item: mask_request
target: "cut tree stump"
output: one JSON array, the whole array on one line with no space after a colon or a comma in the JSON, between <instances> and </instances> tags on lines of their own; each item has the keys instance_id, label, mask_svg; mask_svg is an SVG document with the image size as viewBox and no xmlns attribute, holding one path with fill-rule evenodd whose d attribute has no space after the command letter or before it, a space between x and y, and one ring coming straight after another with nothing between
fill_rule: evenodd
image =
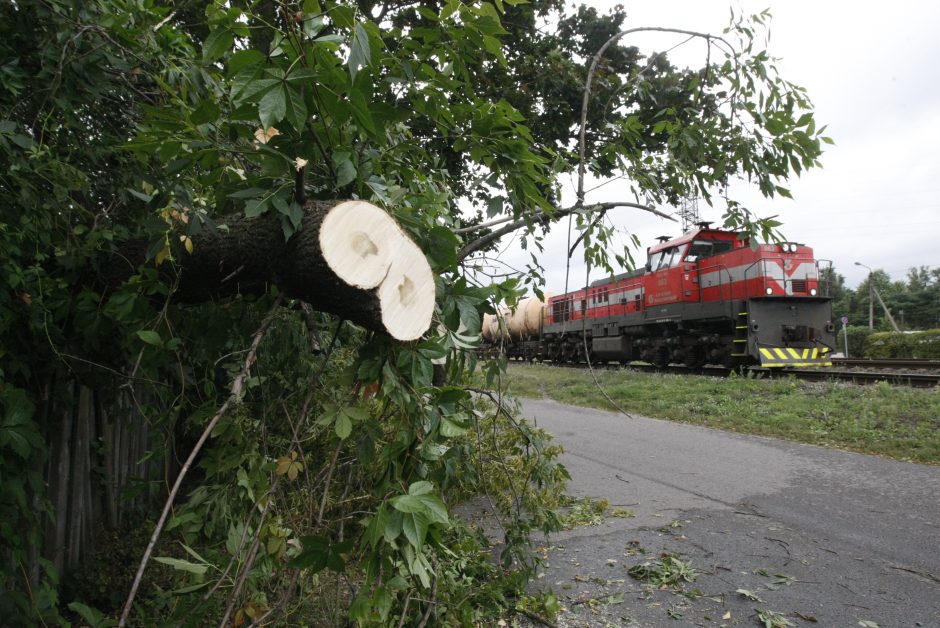
<instances>
[{"instance_id":1,"label":"cut tree stump","mask_svg":"<svg viewBox=\"0 0 940 628\"><path fill-rule=\"evenodd\" d=\"M193 253L179 252L172 264L165 262L159 267L172 286L178 273L179 282L173 298L184 303L198 303L239 294L260 294L275 284L289 297L307 302L317 310L335 314L374 331L384 331L397 340L408 341L420 338L430 327L435 301L435 278L424 254L388 213L367 201L308 201L301 224L290 240L285 241L280 214L271 212L255 218L229 216L217 221L226 226L193 236ZM114 287L130 277L145 260L146 242L136 241L122 248L118 262L112 257L111 269L105 267L101 278L106 286Z\"/></svg>"}]
</instances>

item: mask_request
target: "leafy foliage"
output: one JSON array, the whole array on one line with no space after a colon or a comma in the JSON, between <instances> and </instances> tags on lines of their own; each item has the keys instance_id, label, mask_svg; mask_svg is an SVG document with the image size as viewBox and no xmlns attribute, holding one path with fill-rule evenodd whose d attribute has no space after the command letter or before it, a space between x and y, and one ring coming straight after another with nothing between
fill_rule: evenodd
<instances>
[{"instance_id":1,"label":"leafy foliage","mask_svg":"<svg viewBox=\"0 0 940 628\"><path fill-rule=\"evenodd\" d=\"M667 554L657 560L644 562L630 568L627 574L636 579L657 586L679 586L684 582L692 582L699 576L692 567L678 558Z\"/></svg>"},{"instance_id":2,"label":"leafy foliage","mask_svg":"<svg viewBox=\"0 0 940 628\"><path fill-rule=\"evenodd\" d=\"M909 268L906 281L893 281L885 271L876 268L855 290L844 287L844 277L830 269L824 271L824 278L828 281L833 302L833 309L836 316L848 316L851 325L864 325L868 323L870 305L874 304L873 315L874 328L880 331L892 330L877 298L873 299L869 289L870 285L879 292L897 322L905 331L915 329L925 330L936 328L940 321L936 315L940 305L940 269L927 266ZM855 348L850 332L850 352ZM863 355L859 350L851 354L857 356Z\"/></svg>"},{"instance_id":3,"label":"leafy foliage","mask_svg":"<svg viewBox=\"0 0 940 628\"><path fill-rule=\"evenodd\" d=\"M875 358L901 358L940 359L940 330L935 329L921 332L908 333L886 332L879 332L868 335L865 341L866 350L865 356Z\"/></svg>"},{"instance_id":4,"label":"leafy foliage","mask_svg":"<svg viewBox=\"0 0 940 628\"><path fill-rule=\"evenodd\" d=\"M235 402L213 431L166 526L154 568L163 570L135 606L131 621L264 621L276 614L320 614L366 624L386 622L472 623L493 617L520 595L534 562L527 543L532 532L557 530L565 473L549 435L527 424L497 398L482 400L469 390L482 311L520 294L519 277L479 287L463 276L462 251L474 234L456 207L464 198L489 215L526 220L524 240L537 246L541 236L532 216L555 216L558 177L577 168L571 156L586 58L622 26L624 13L564 12L560 2L430 2L418 6L334 0L291 2L187 2L173 7L141 0L29 0L0 7L0 194L0 267L7 282L0 294L0 468L3 614L10 623L62 622L67 609L89 623L104 625L115 608L92 608L88 599L59 600L59 575L41 542L55 515L45 490L53 441L70 424L76 388L93 391L95 412L118 412L129 398L152 438L148 456L167 461L189 450L231 396ZM784 194L786 176L816 165L822 140L803 90L777 77L757 35L767 16L736 20L701 71L677 70L662 56L614 46L605 58L590 105L590 172L630 177L634 196L655 203L710 189L732 175L751 177L767 195ZM181 265L206 230L224 230L229 216L276 216L287 239L300 227L304 199L366 198L387 208L427 254L438 279L435 325L422 341L404 346L290 302L263 339L253 332L278 291L242 295L217 303L182 305L174 298ZM493 539L453 515L455 504L481 494L491 498L503 538ZM606 229L584 210L576 215L593 263L608 266ZM236 394L231 390L247 346L262 340L256 364ZM746 229L774 229L732 202L725 222ZM544 35L535 26L557 13L558 31ZM506 364L485 364L487 381L499 381ZM488 558L497 539L503 548L498 563ZM69 591L93 596L78 582ZM108 452L90 449L96 463Z\"/></svg>"}]
</instances>

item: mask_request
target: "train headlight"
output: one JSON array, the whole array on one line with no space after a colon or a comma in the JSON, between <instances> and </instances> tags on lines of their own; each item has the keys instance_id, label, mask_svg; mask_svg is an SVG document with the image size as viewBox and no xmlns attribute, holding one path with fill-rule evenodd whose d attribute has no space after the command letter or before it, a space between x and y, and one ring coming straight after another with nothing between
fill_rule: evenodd
<instances>
[{"instance_id":1,"label":"train headlight","mask_svg":"<svg viewBox=\"0 0 940 628\"><path fill-rule=\"evenodd\" d=\"M771 287L767 287L769 288L766 288L766 293L767 295L771 295L773 294L773 290Z\"/></svg>"},{"instance_id":2,"label":"train headlight","mask_svg":"<svg viewBox=\"0 0 940 628\"><path fill-rule=\"evenodd\" d=\"M791 253L796 253L797 249L797 244L795 243L788 243L786 246L788 251Z\"/></svg>"},{"instance_id":3,"label":"train headlight","mask_svg":"<svg viewBox=\"0 0 940 628\"><path fill-rule=\"evenodd\" d=\"M817 291L815 288L811 288L813 289L810 289L810 295L813 296L817 296Z\"/></svg>"}]
</instances>

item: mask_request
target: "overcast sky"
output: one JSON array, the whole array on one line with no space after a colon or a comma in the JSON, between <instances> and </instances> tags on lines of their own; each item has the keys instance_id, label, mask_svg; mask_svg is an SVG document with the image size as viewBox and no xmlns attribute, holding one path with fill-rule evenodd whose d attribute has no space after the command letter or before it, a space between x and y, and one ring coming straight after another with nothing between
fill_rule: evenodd
<instances>
[{"instance_id":1,"label":"overcast sky","mask_svg":"<svg viewBox=\"0 0 940 628\"><path fill-rule=\"evenodd\" d=\"M869 272L853 263L857 261L889 273L894 280L904 279L908 268L915 265L940 266L940 39L936 31L940 23L940 3L908 0L877 4L819 0L736 0L733 5L751 14L768 7L772 14L770 50L785 78L806 88L815 106L817 125L829 125L826 134L835 140L822 157L823 169L814 169L788 185L795 199L766 200L745 184L734 186L732 195L745 199L760 216L779 215L786 238L813 246L818 258L829 260L854 288ZM664 26L719 33L727 25L731 3L714 0L626 0L627 26ZM657 235L680 235L680 226L636 210L619 209L609 213L615 224L638 235L644 249L635 253L639 265L645 260L645 249ZM566 221L554 228L540 257L546 269L547 291L562 292L565 284ZM665 49L681 41L676 37L645 33L622 43L639 46L646 53ZM632 200L626 185L613 182L589 194L586 201ZM689 44L669 54L675 65L702 65L703 45ZM522 268L530 257L508 238L503 241L504 261ZM572 260L569 290L584 284L585 268L578 251ZM720 222L721 210L699 202L702 219ZM604 11L615 2L588 2ZM574 203L571 194L564 205Z\"/></svg>"}]
</instances>

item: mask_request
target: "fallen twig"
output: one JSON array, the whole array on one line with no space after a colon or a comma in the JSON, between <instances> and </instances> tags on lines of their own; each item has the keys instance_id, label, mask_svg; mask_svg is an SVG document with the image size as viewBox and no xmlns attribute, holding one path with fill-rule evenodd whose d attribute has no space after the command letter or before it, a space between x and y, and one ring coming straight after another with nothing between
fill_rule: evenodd
<instances>
[{"instance_id":1,"label":"fallen twig","mask_svg":"<svg viewBox=\"0 0 940 628\"><path fill-rule=\"evenodd\" d=\"M889 565L889 568L897 570L903 571L924 577L929 579L935 582L940 583L940 578L933 574L928 572L920 571L904 567L903 566Z\"/></svg>"},{"instance_id":2,"label":"fallen twig","mask_svg":"<svg viewBox=\"0 0 940 628\"><path fill-rule=\"evenodd\" d=\"M557 628L557 625L548 619L530 611L516 607L515 611L534 621L550 628Z\"/></svg>"}]
</instances>

